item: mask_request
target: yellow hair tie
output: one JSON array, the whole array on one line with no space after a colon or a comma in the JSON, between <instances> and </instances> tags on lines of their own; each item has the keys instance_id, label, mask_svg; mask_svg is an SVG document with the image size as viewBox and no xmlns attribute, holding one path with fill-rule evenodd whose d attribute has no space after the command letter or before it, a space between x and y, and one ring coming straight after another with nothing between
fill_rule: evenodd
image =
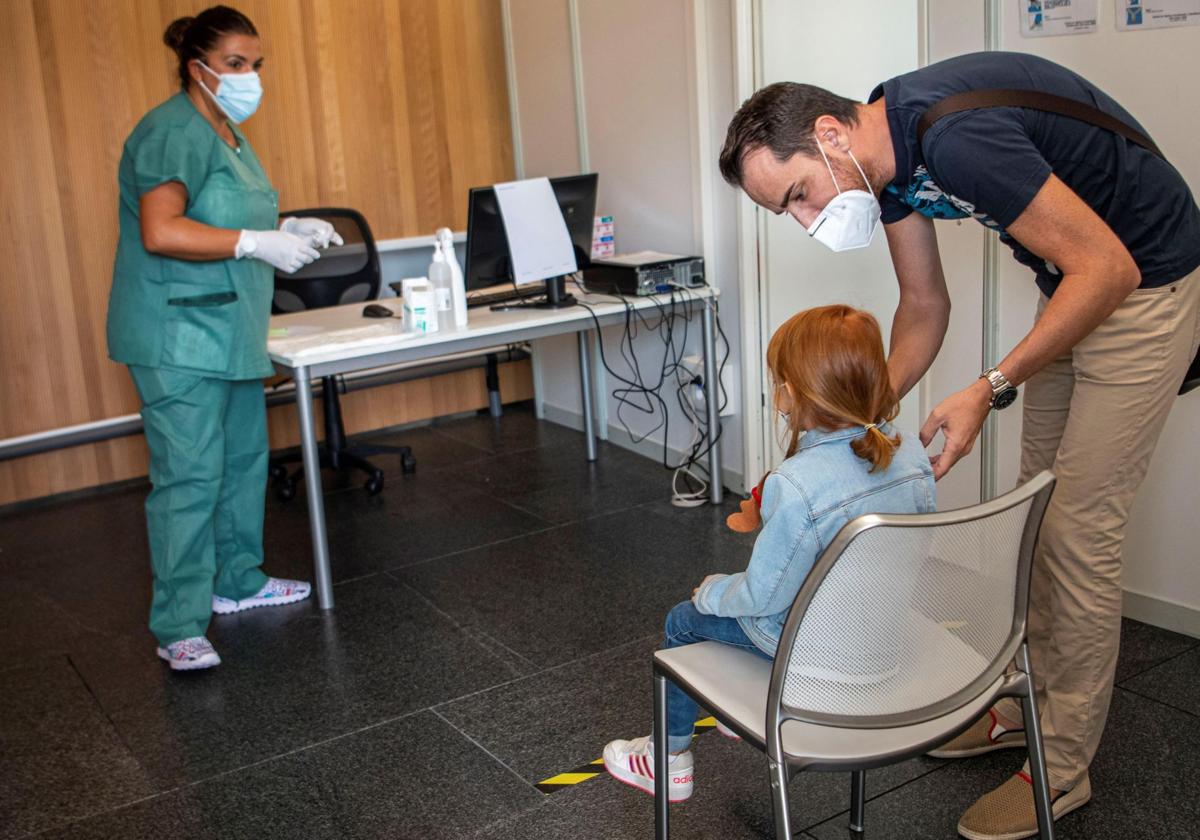
<instances>
[{"instance_id":1,"label":"yellow hair tie","mask_svg":"<svg viewBox=\"0 0 1200 840\"><path fill-rule=\"evenodd\" d=\"M869 423L864 426L864 431L868 432L873 429L877 429L877 423Z\"/></svg>"}]
</instances>

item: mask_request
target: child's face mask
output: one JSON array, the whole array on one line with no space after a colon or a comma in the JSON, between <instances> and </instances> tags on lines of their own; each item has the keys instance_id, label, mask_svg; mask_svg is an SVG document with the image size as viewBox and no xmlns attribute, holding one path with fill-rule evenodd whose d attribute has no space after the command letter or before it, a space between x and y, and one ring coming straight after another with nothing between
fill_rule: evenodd
<instances>
[{"instance_id":1,"label":"child's face mask","mask_svg":"<svg viewBox=\"0 0 1200 840\"><path fill-rule=\"evenodd\" d=\"M785 384L781 384L776 386L774 397L775 406L779 417L786 422L789 422L792 411L794 407L794 399L791 389Z\"/></svg>"}]
</instances>

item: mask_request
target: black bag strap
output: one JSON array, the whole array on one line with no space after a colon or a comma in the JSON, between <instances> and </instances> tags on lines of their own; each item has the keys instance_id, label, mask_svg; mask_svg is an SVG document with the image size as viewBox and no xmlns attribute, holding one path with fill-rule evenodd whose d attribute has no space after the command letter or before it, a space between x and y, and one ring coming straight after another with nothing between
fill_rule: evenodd
<instances>
[{"instance_id":1,"label":"black bag strap","mask_svg":"<svg viewBox=\"0 0 1200 840\"><path fill-rule=\"evenodd\" d=\"M962 111L993 107L1014 107L1034 109L1072 118L1115 133L1138 145L1165 160L1165 156L1148 136L1112 115L1077 100L1033 90L1003 89L981 89L952 95L933 104L919 119L917 129L917 139L919 148L927 130L941 118Z\"/></svg>"}]
</instances>

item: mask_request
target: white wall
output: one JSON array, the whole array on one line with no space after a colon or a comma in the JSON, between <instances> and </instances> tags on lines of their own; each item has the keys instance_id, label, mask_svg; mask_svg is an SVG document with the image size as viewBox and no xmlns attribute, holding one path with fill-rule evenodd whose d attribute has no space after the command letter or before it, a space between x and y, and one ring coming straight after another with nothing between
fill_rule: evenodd
<instances>
[{"instance_id":1,"label":"white wall","mask_svg":"<svg viewBox=\"0 0 1200 840\"><path fill-rule=\"evenodd\" d=\"M983 336L982 321L984 245L987 230L973 220L935 221L936 233L952 304L952 315L943 348L925 378L923 419L938 401L973 380L983 368L982 351ZM921 64L935 62L955 55L984 49L984 2L964 3L959 0L928 0L928 14L922 22L927 45ZM938 484L938 500L940 509L950 509L979 503L981 494L981 446L977 445ZM1020 405L1008 408L1008 414L1019 415Z\"/></svg>"},{"instance_id":2,"label":"white wall","mask_svg":"<svg viewBox=\"0 0 1200 840\"><path fill-rule=\"evenodd\" d=\"M1001 4L1000 48L1042 55L1080 73L1111 94L1143 124L1197 194L1200 189L1200 157L1194 140L1200 133L1200 99L1195 88L1200 27L1126 33L1114 30L1114 0L1100 0L1099 30L1093 34L1024 40L1019 33L1019 4ZM1191 395L1176 402L1145 482L1137 498L1124 545L1124 581L1127 615L1200 635L1200 577L1196 565L1195 527L1190 519L1196 475L1200 474L1200 449L1194 433L1200 426L1200 397ZM962 387L977 374L977 365L968 363L980 357L977 296L970 291L980 283L982 251L969 234L957 234L953 248L946 248L945 225L939 225L939 237L954 302L954 330L927 382L928 399L934 402ZM1007 352L1031 327L1037 293L1028 270L1018 265L1002 246L998 267L1000 354ZM930 0L929 49L932 60L982 48L982 4L964 4L956 0ZM1019 459L1020 409L1018 405L999 415L998 486L1002 491L1015 483ZM960 500L970 500L970 480L954 488Z\"/></svg>"},{"instance_id":3,"label":"white wall","mask_svg":"<svg viewBox=\"0 0 1200 840\"><path fill-rule=\"evenodd\" d=\"M823 87L844 96L863 101L882 79L916 69L918 64L917 9L916 2L884 3L873 0L844 0L835 4L818 0L761 0L760 57L763 85L778 81L799 81ZM776 327L799 310L834 303L846 303L872 312L880 322L887 345L892 315L900 297L883 230L878 230L870 248L836 254L811 238L792 218L759 211L761 237L765 238L761 328L764 347ZM898 423L915 434L922 420L916 389L904 400ZM774 412L769 412L765 438L773 448L767 459L771 465L783 458L773 424Z\"/></svg>"},{"instance_id":4,"label":"white wall","mask_svg":"<svg viewBox=\"0 0 1200 840\"><path fill-rule=\"evenodd\" d=\"M739 192L724 182L718 171L717 158L724 143L726 130L740 101L736 97L734 70L733 4L731 0L695 0L693 11L697 64L694 74L699 86L695 92L698 132L692 162L700 192L696 206L697 242L706 260L710 277L721 290L720 320L729 344L727 395L734 414L722 418L722 450L728 487L739 492L747 492L762 476L746 474L743 443L749 411L742 398L745 364L762 365L762 358L747 359L743 352L741 332L741 278L739 274L737 217Z\"/></svg>"},{"instance_id":5,"label":"white wall","mask_svg":"<svg viewBox=\"0 0 1200 840\"><path fill-rule=\"evenodd\" d=\"M580 167L575 117L575 99L567 4L561 0L507 0L512 40L510 47L514 62L517 107L524 177L551 177L579 173Z\"/></svg>"},{"instance_id":6,"label":"white wall","mask_svg":"<svg viewBox=\"0 0 1200 840\"><path fill-rule=\"evenodd\" d=\"M600 173L597 213L615 215L618 251L651 250L709 256L708 280L722 290L721 323L734 349L728 366L738 369L737 282L734 271L732 191L721 182L709 207L702 207L699 178L716 170L716 159L699 160L704 143L699 120L704 117L709 140L723 129L733 111L729 0L607 0L603 2L577 3L587 159L586 169ZM524 175L566 175L580 167L567 0L509 0ZM539 353L541 396L547 418L572 421L580 415L576 342L572 337L543 341ZM741 430L738 418L726 418L722 449L727 481L741 489ZM635 344L646 378L656 377L664 346L656 335L643 335ZM620 445L632 445L629 437L619 430L618 403L606 392L599 413L607 416L609 438ZM691 431L675 407L667 445L680 450L688 443ZM606 356L618 372L625 370L618 348L622 330L610 328L603 335ZM643 435L654 423L627 409L623 413L635 435ZM698 81L695 53L697 46L707 54L703 84ZM693 319L689 352L700 353L699 319ZM662 445L662 431L651 436L643 452ZM704 212L710 213L711 242L704 242ZM663 398L673 406L675 391L664 388ZM556 77L551 91L545 75ZM554 143L545 141L547 131L555 135Z\"/></svg>"}]
</instances>

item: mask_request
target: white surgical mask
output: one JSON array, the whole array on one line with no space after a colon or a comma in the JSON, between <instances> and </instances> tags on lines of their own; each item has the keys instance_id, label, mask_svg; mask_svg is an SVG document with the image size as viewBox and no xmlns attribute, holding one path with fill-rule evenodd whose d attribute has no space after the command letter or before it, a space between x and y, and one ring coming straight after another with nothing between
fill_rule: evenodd
<instances>
[{"instance_id":1,"label":"white surgical mask","mask_svg":"<svg viewBox=\"0 0 1200 840\"><path fill-rule=\"evenodd\" d=\"M868 188L842 191L818 137L817 144L838 192L807 229L809 235L836 252L865 247L871 243L881 212L879 202L870 190L870 183L852 153L847 151Z\"/></svg>"},{"instance_id":2,"label":"white surgical mask","mask_svg":"<svg viewBox=\"0 0 1200 840\"><path fill-rule=\"evenodd\" d=\"M233 124L239 124L252 115L258 109L263 93L259 74L253 71L244 73L216 73L203 62L197 63L220 81L216 93L211 92L206 85L200 85Z\"/></svg>"}]
</instances>

